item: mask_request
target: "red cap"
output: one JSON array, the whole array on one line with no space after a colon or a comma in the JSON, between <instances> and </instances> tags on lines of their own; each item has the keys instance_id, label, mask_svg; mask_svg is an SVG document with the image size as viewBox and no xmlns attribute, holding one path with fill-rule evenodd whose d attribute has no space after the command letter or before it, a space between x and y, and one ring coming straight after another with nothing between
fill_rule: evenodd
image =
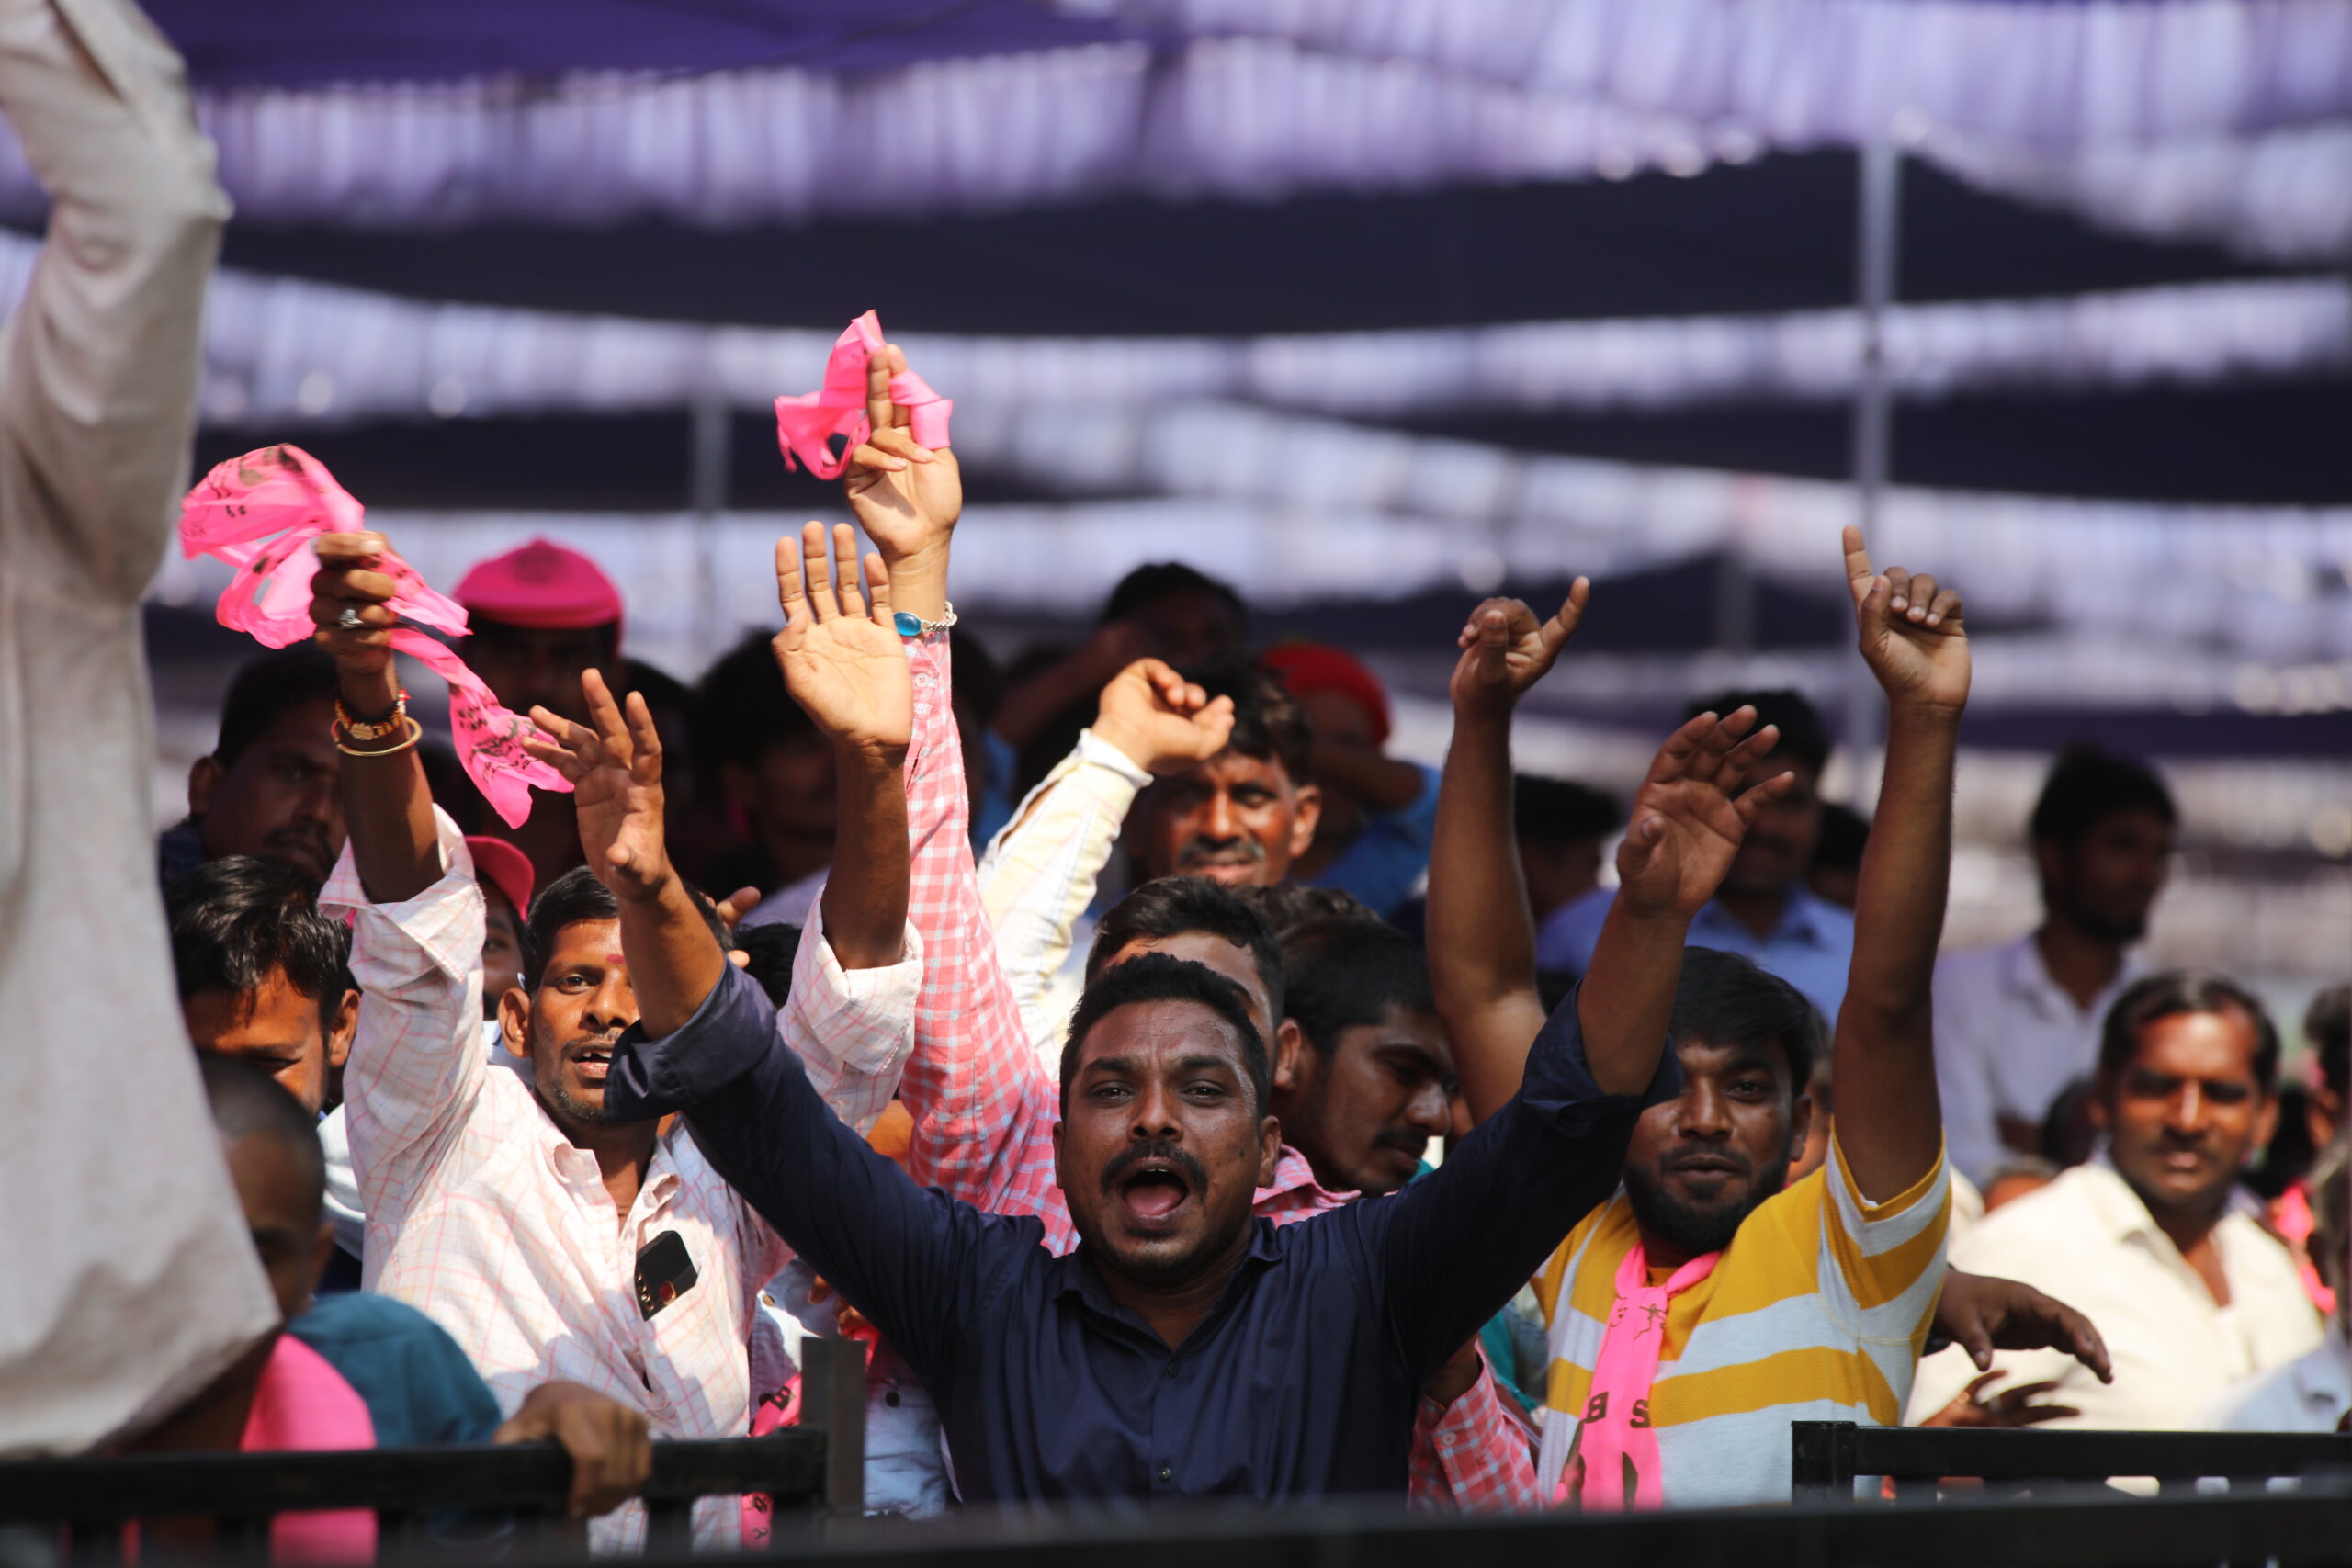
<instances>
[{"instance_id":1,"label":"red cap","mask_svg":"<svg viewBox=\"0 0 2352 1568\"><path fill-rule=\"evenodd\" d=\"M536 882L535 871L526 855L514 845L503 840L480 835L468 835L464 840L474 860L477 879L500 892L513 907L518 922L527 916Z\"/></svg>"},{"instance_id":2,"label":"red cap","mask_svg":"<svg viewBox=\"0 0 2352 1568\"><path fill-rule=\"evenodd\" d=\"M512 550L476 564L458 583L453 597L472 615L507 625L531 628L572 629L619 624L623 617L623 599L615 584L589 556L537 536Z\"/></svg>"},{"instance_id":3,"label":"red cap","mask_svg":"<svg viewBox=\"0 0 2352 1568\"><path fill-rule=\"evenodd\" d=\"M1390 701L1379 679L1354 656L1335 647L1302 641L1280 644L1262 654L1261 665L1280 677L1295 697L1319 692L1329 692L1353 700L1365 713L1374 747L1385 746L1391 732Z\"/></svg>"}]
</instances>

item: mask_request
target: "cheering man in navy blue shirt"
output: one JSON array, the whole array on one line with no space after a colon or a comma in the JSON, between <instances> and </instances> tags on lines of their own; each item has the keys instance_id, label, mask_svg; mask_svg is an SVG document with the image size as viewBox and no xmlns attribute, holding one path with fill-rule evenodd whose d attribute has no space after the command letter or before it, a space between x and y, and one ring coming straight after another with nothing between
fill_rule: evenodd
<instances>
[{"instance_id":1,"label":"cheering man in navy blue shirt","mask_svg":"<svg viewBox=\"0 0 2352 1568\"><path fill-rule=\"evenodd\" d=\"M1200 1496L1296 1499L1406 1491L1410 1435L1421 1386L1525 1281L1579 1218L1614 1190L1635 1118L1681 1088L1667 1030L1688 921L1713 891L1769 788L1733 800L1724 791L1773 740L1746 712L1693 719L1662 750L1638 798L1619 863L1624 884L1580 994L1551 1019L1528 1058L1521 1091L1420 1183L1280 1229L1250 1213L1281 1141L1268 1101L1267 1050L1238 987L1201 965L1154 955L1115 967L1090 988L1071 1023L1057 1142L1059 1176L1082 1246L1063 1258L1043 1247L1036 1220L990 1215L915 1184L830 1113L775 1028L774 1005L718 950L660 854L658 769L610 713L593 730L543 716L559 741L536 745L594 799L630 815L621 931L643 1019L616 1047L605 1092L608 1118L681 1111L711 1162L905 1359L934 1396L966 1501L1035 1502ZM837 599L812 525L807 585L788 541L779 553L787 626L777 644L794 695L834 742L845 807L854 788L869 805L844 828L843 852L905 861L903 817L871 809L873 784L903 757L910 705L877 557L870 612L845 557Z\"/></svg>"}]
</instances>

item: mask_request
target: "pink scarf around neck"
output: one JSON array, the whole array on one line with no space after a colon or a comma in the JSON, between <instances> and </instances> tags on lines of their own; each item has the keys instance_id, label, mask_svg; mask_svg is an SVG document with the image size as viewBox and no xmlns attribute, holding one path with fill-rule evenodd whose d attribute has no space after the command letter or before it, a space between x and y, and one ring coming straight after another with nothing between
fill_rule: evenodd
<instances>
[{"instance_id":1,"label":"pink scarf around neck","mask_svg":"<svg viewBox=\"0 0 2352 1568\"><path fill-rule=\"evenodd\" d=\"M1663 1506L1658 1442L1651 1423L1649 1401L1664 1343L1669 1301L1678 1293L1709 1277L1722 1253L1704 1254L1681 1266L1662 1286L1650 1283L1645 1250L1638 1239L1618 1267L1615 1281L1616 1300L1604 1337L1570 1461L1583 1460L1582 1506L1593 1510L1657 1509Z\"/></svg>"}]
</instances>

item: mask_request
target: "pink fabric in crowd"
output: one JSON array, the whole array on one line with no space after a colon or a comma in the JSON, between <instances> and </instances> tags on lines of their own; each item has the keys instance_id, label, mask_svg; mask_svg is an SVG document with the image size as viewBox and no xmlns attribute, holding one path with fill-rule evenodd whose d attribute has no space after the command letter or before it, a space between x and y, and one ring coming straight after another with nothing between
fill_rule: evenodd
<instances>
[{"instance_id":1,"label":"pink fabric in crowd","mask_svg":"<svg viewBox=\"0 0 2352 1568\"><path fill-rule=\"evenodd\" d=\"M1668 1303L1673 1296L1710 1276L1722 1253L1707 1253L1681 1266L1664 1284L1650 1284L1645 1250L1638 1242L1621 1262L1615 1280L1616 1303L1605 1333L1575 1449L1585 1466L1581 1505L1589 1510L1657 1509L1663 1506L1660 1452L1647 1407L1665 1338Z\"/></svg>"},{"instance_id":2,"label":"pink fabric in crowd","mask_svg":"<svg viewBox=\"0 0 2352 1568\"><path fill-rule=\"evenodd\" d=\"M788 468L803 465L819 479L836 479L846 465L847 455L866 440L872 430L865 410L867 367L872 353L886 344L876 313L870 310L854 320L837 340L830 355L820 389L806 394L780 396L775 400L779 443ZM909 432L917 444L931 450L947 446L952 400L942 398L910 369L890 378L891 401L909 408ZM836 434L847 436L842 454L833 454L829 442Z\"/></svg>"},{"instance_id":3,"label":"pink fabric in crowd","mask_svg":"<svg viewBox=\"0 0 2352 1568\"><path fill-rule=\"evenodd\" d=\"M216 466L189 493L183 505L179 534L186 557L208 555L238 570L217 606L218 621L274 649L311 638L316 629L310 617L311 581L318 567L311 542L321 534L364 530L364 508L312 457L297 446L283 445L254 451ZM433 668L449 686L451 728L461 761L492 807L510 826L519 826L529 815L531 787L568 793L571 787L554 769L526 754L520 740L536 732L529 720L504 708L457 653L419 626L458 636L468 628L465 608L432 589L397 553L388 552L378 566L399 584L389 606L406 622L391 632L391 646Z\"/></svg>"},{"instance_id":4,"label":"pink fabric in crowd","mask_svg":"<svg viewBox=\"0 0 2352 1568\"><path fill-rule=\"evenodd\" d=\"M475 564L459 581L453 597L473 615L507 625L534 629L582 629L622 623L624 605L619 590L591 557L547 539L536 537L514 548Z\"/></svg>"},{"instance_id":5,"label":"pink fabric in crowd","mask_svg":"<svg viewBox=\"0 0 2352 1568\"><path fill-rule=\"evenodd\" d=\"M290 1335L280 1335L263 1372L239 1449L247 1453L373 1449L376 1440L371 1417L362 1399L322 1356ZM319 1568L373 1562L377 1541L377 1519L371 1509L280 1514L271 1523L271 1561L277 1568Z\"/></svg>"}]
</instances>

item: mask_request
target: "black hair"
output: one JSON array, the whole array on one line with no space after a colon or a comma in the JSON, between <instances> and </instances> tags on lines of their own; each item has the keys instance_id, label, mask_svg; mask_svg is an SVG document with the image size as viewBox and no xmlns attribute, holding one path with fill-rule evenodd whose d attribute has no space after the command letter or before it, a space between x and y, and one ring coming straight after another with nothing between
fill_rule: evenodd
<instances>
[{"instance_id":1,"label":"black hair","mask_svg":"<svg viewBox=\"0 0 2352 1568\"><path fill-rule=\"evenodd\" d=\"M1321 919L1339 919L1380 923L1380 917L1354 895L1340 888L1316 887L1290 881L1266 886L1247 886L1231 889L1232 895L1261 916L1278 943L1306 926Z\"/></svg>"},{"instance_id":2,"label":"black hair","mask_svg":"<svg viewBox=\"0 0 2352 1568\"><path fill-rule=\"evenodd\" d=\"M1143 564L1130 571L1114 587L1099 619L1102 625L1129 618L1152 603L1185 592L1201 592L1218 597L1232 612L1238 627L1246 637L1249 625L1248 608L1236 591L1227 584L1177 561Z\"/></svg>"},{"instance_id":3,"label":"black hair","mask_svg":"<svg viewBox=\"0 0 2352 1568\"><path fill-rule=\"evenodd\" d=\"M2101 1077L2111 1077L2127 1068L2139 1049L2141 1030L2161 1020L2180 1015L2243 1011L2256 1027L2256 1043L2252 1067L2257 1084L2266 1095L2274 1089L2281 1047L2278 1033L2264 1005L2249 991L2221 973L2180 968L2145 976L2126 988L2110 1007L2102 1024L2098 1066Z\"/></svg>"},{"instance_id":4,"label":"black hair","mask_svg":"<svg viewBox=\"0 0 2352 1568\"><path fill-rule=\"evenodd\" d=\"M1815 1006L1789 982L1764 970L1746 956L1694 946L1685 948L1668 1029L1675 1041L1699 1040L1719 1046L1770 1043L1779 1046L1789 1066L1793 1094L1804 1094L1824 1043L1824 1025Z\"/></svg>"},{"instance_id":5,"label":"black hair","mask_svg":"<svg viewBox=\"0 0 2352 1568\"><path fill-rule=\"evenodd\" d=\"M1126 1006L1162 1001L1185 1001L1206 1007L1235 1030L1241 1044L1244 1074L1252 1092L1254 1107L1263 1115L1271 1096L1271 1071L1267 1044L1250 1017L1247 996L1233 981L1202 964L1154 952L1114 966L1089 982L1069 1021L1059 1071L1063 1108L1081 1058L1081 1045L1095 1025L1111 1013Z\"/></svg>"},{"instance_id":6,"label":"black hair","mask_svg":"<svg viewBox=\"0 0 2352 1568\"><path fill-rule=\"evenodd\" d=\"M1513 779L1513 817L1516 837L1523 843L1566 843L1604 838L1623 824L1623 812L1613 795L1586 784L1517 773Z\"/></svg>"},{"instance_id":7,"label":"black hair","mask_svg":"<svg viewBox=\"0 0 2352 1568\"><path fill-rule=\"evenodd\" d=\"M521 934L523 989L536 994L560 931L572 924L617 920L620 907L608 887L585 865L573 867L536 892ZM723 950L735 944L710 899L690 885L686 890L708 930Z\"/></svg>"},{"instance_id":8,"label":"black hair","mask_svg":"<svg viewBox=\"0 0 2352 1568\"><path fill-rule=\"evenodd\" d=\"M2110 752L2087 741L2068 747L2053 762L2030 818L2029 834L2032 843L2051 842L2071 849L2101 820L2123 810L2141 809L2152 812L2168 826L2177 824L2177 808L2163 779L2147 763Z\"/></svg>"},{"instance_id":9,"label":"black hair","mask_svg":"<svg viewBox=\"0 0 2352 1568\"><path fill-rule=\"evenodd\" d=\"M348 970L349 928L318 909L315 886L303 873L276 859L231 855L201 864L175 878L165 890L165 901L178 997L182 1002L210 992L250 995L280 972L297 993L317 1002L323 1025L329 1023L353 985Z\"/></svg>"},{"instance_id":10,"label":"black hair","mask_svg":"<svg viewBox=\"0 0 2352 1568\"><path fill-rule=\"evenodd\" d=\"M1288 1016L1298 1023L1302 1035L1327 1062L1335 1056L1340 1033L1349 1028L1377 1024L1393 1011L1435 1013L1427 957L1408 937L1384 923L1341 916L1310 921L1283 938L1283 963L1288 985Z\"/></svg>"},{"instance_id":11,"label":"black hair","mask_svg":"<svg viewBox=\"0 0 2352 1568\"><path fill-rule=\"evenodd\" d=\"M211 755L222 767L232 766L241 755L291 712L309 705L334 703L340 685L334 660L315 645L305 642L259 655L244 663L235 673L223 702L219 735Z\"/></svg>"},{"instance_id":12,"label":"black hair","mask_svg":"<svg viewBox=\"0 0 2352 1568\"><path fill-rule=\"evenodd\" d=\"M323 1206L326 1174L325 1159L315 1116L263 1068L247 1060L209 1053L198 1054L200 1077L212 1121L224 1141L239 1141L254 1135L275 1140L293 1155L317 1206Z\"/></svg>"},{"instance_id":13,"label":"black hair","mask_svg":"<svg viewBox=\"0 0 2352 1568\"><path fill-rule=\"evenodd\" d=\"M954 675L954 697L984 727L992 722L1006 689L1007 676L984 641L970 628L957 627L948 632L949 653Z\"/></svg>"},{"instance_id":14,"label":"black hair","mask_svg":"<svg viewBox=\"0 0 2352 1568\"><path fill-rule=\"evenodd\" d=\"M1099 923L1085 963L1085 978L1091 986L1121 951L1137 940L1171 938L1191 933L1217 937L1250 952L1266 995L1270 1023L1277 1025L1285 1015L1286 995L1284 970L1275 934L1250 903L1210 878L1193 876L1168 876L1143 883L1109 909Z\"/></svg>"},{"instance_id":15,"label":"black hair","mask_svg":"<svg viewBox=\"0 0 2352 1568\"><path fill-rule=\"evenodd\" d=\"M731 945L748 955L747 972L762 987L775 1006L781 1010L788 1000L796 960L802 936L802 928L788 923L775 922L738 928L731 938Z\"/></svg>"},{"instance_id":16,"label":"black hair","mask_svg":"<svg viewBox=\"0 0 2352 1568\"><path fill-rule=\"evenodd\" d=\"M694 691L688 711L691 749L714 777L718 767L731 763L754 768L765 748L819 733L813 721L790 695L770 644L770 634L753 630L707 670Z\"/></svg>"},{"instance_id":17,"label":"black hair","mask_svg":"<svg viewBox=\"0 0 2352 1568\"><path fill-rule=\"evenodd\" d=\"M1816 775L1825 768L1832 748L1825 720L1815 705L1796 690L1783 689L1728 690L1690 705L1687 717L1711 712L1724 717L1741 707L1752 705L1758 711L1754 729L1777 725L1780 733L1771 756L1807 765Z\"/></svg>"},{"instance_id":18,"label":"black hair","mask_svg":"<svg viewBox=\"0 0 2352 1568\"><path fill-rule=\"evenodd\" d=\"M1225 695L1233 699L1235 717L1227 749L1262 761L1281 762L1294 785L1312 783L1312 728L1305 712L1282 682L1244 656L1226 655L1204 661L1183 671L1186 680L1201 686L1210 700Z\"/></svg>"},{"instance_id":19,"label":"black hair","mask_svg":"<svg viewBox=\"0 0 2352 1568\"><path fill-rule=\"evenodd\" d=\"M1826 802L1823 807L1820 830L1812 863L1815 867L1856 868L1860 865L1871 826L1869 819L1842 803Z\"/></svg>"},{"instance_id":20,"label":"black hair","mask_svg":"<svg viewBox=\"0 0 2352 1568\"><path fill-rule=\"evenodd\" d=\"M2312 999L2304 1018L2304 1031L2315 1055L2324 1082L2342 1100L2352 1097L2352 985L2340 984L2322 990Z\"/></svg>"}]
</instances>

